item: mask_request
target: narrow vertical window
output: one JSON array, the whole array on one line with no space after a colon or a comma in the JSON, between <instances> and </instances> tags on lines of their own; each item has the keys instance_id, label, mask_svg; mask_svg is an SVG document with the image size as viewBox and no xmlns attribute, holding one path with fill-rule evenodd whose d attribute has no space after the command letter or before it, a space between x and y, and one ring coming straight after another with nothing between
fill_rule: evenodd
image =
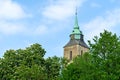
<instances>
[{"instance_id":1,"label":"narrow vertical window","mask_svg":"<svg viewBox=\"0 0 120 80\"><path fill-rule=\"evenodd\" d=\"M70 51L70 60L72 60L72 51Z\"/></svg>"},{"instance_id":2,"label":"narrow vertical window","mask_svg":"<svg viewBox=\"0 0 120 80\"><path fill-rule=\"evenodd\" d=\"M83 50L81 50L81 55L83 55Z\"/></svg>"}]
</instances>

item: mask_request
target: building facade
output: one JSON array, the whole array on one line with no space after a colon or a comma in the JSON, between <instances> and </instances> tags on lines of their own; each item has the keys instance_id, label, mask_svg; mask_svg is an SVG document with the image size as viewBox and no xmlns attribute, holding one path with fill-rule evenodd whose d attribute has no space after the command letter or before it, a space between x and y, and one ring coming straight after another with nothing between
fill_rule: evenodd
<instances>
[{"instance_id":1,"label":"building facade","mask_svg":"<svg viewBox=\"0 0 120 80\"><path fill-rule=\"evenodd\" d=\"M70 35L70 39L68 43L64 46L64 58L69 59L67 60L71 60L77 56L80 55L84 54L84 53L89 51L89 47L87 45L84 41L84 35L83 35L81 30L79 28L77 16L77 12L75 15L75 21L73 30L71 34Z\"/></svg>"}]
</instances>

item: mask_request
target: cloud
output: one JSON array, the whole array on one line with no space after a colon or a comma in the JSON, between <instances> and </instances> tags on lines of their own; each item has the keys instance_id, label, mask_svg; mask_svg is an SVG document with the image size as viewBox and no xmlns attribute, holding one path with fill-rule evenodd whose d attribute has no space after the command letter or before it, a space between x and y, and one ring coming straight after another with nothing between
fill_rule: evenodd
<instances>
[{"instance_id":1,"label":"cloud","mask_svg":"<svg viewBox=\"0 0 120 80\"><path fill-rule=\"evenodd\" d=\"M49 6L48 4L44 9L42 13L43 17L43 18L47 19L47 22L48 24L47 25L45 21L42 26L40 25L37 29L36 27L35 33L36 35L40 35L47 34L52 33L50 34L58 32L66 28L67 25L66 24L69 22L65 21L65 20L70 17L74 15L75 14L76 6L79 7L83 6L81 5L87 0L50 0L49 2ZM60 21L64 24L64 25L61 25ZM54 25L50 27L49 27L50 25ZM53 23L48 23L50 21L51 22ZM57 26L54 24L58 24Z\"/></svg>"},{"instance_id":2,"label":"cloud","mask_svg":"<svg viewBox=\"0 0 120 80\"><path fill-rule=\"evenodd\" d=\"M42 35L51 34L61 31L63 29L61 27L51 26L53 27L48 27L48 25L43 24L45 25L40 25L37 27L33 29L31 27L31 31L29 31L29 34L36 35ZM30 29L29 28L29 30L30 30Z\"/></svg>"},{"instance_id":3,"label":"cloud","mask_svg":"<svg viewBox=\"0 0 120 80\"><path fill-rule=\"evenodd\" d=\"M26 17L27 14L26 14L21 5L17 3L12 0L0 0L0 33L6 35L16 34L24 31L25 29L26 28L22 25L18 23L20 22L16 21L19 20L25 17Z\"/></svg>"},{"instance_id":4,"label":"cloud","mask_svg":"<svg viewBox=\"0 0 120 80\"><path fill-rule=\"evenodd\" d=\"M26 14L25 13L21 6L17 3L11 0L0 0L0 19L19 19L25 17Z\"/></svg>"},{"instance_id":5,"label":"cloud","mask_svg":"<svg viewBox=\"0 0 120 80\"><path fill-rule=\"evenodd\" d=\"M49 30L48 27L44 26L45 25L41 25L38 27L33 31L35 35L40 35L47 34Z\"/></svg>"},{"instance_id":6,"label":"cloud","mask_svg":"<svg viewBox=\"0 0 120 80\"><path fill-rule=\"evenodd\" d=\"M89 39L94 38L92 37L97 35L98 36L100 32L102 32L105 28L107 30L111 30L119 24L120 24L120 9L118 8L119 9L110 10L112 11L107 11L104 16L99 16L85 24L84 24L83 28L84 27L86 32L88 32L86 35L87 38Z\"/></svg>"},{"instance_id":7,"label":"cloud","mask_svg":"<svg viewBox=\"0 0 120 80\"><path fill-rule=\"evenodd\" d=\"M25 28L25 27L21 25L16 23L15 25L15 23L11 23L2 21L0 21L0 33L5 35L9 35L19 33L24 32Z\"/></svg>"},{"instance_id":8,"label":"cloud","mask_svg":"<svg viewBox=\"0 0 120 80\"><path fill-rule=\"evenodd\" d=\"M12 0L0 0L0 6L1 4L0 11L0 25L1 23L0 28L1 28L0 33L8 35L11 34L24 33L28 35L28 34L33 35L33 34L36 35L43 35L51 33L54 33L61 30L62 29L64 28L62 27L58 25L57 24L57 28L56 26L48 27L49 25L44 22L42 26L40 23L40 26L32 28L28 27L24 27L23 25L16 24L8 22L7 19L10 19L11 20L24 18L27 14L26 14L21 5ZM43 14L43 18L45 17L49 19L55 20L59 20L64 21L64 19L65 19L72 16L75 12L76 5L78 6L76 7L81 7L86 0L75 0L77 1L73 0L49 0L51 1L49 5L45 7L42 13ZM102 20L103 20L105 19L99 20L98 18L98 22L100 21L102 24ZM88 25L92 25L90 23L92 22L89 22ZM97 22L94 21L94 23L98 23ZM4 21L1 20L4 19ZM53 22L52 24L54 24ZM95 7L95 4L94 5Z\"/></svg>"},{"instance_id":9,"label":"cloud","mask_svg":"<svg viewBox=\"0 0 120 80\"><path fill-rule=\"evenodd\" d=\"M46 17L50 19L59 20L63 20L71 16L75 13L75 9L77 5L77 7L83 6L82 5L85 0L75 0L77 1L73 0L58 0L53 2L56 2L53 4L51 4L46 7L45 8L42 14Z\"/></svg>"}]
</instances>

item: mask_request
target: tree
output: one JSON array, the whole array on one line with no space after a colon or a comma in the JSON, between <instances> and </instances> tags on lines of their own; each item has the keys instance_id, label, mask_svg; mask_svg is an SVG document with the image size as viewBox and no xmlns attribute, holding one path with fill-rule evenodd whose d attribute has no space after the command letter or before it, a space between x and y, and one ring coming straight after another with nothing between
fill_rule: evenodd
<instances>
[{"instance_id":1,"label":"tree","mask_svg":"<svg viewBox=\"0 0 120 80\"><path fill-rule=\"evenodd\" d=\"M99 75L101 79L106 80L119 80L120 78L120 69L119 71L120 67L120 60L119 62L120 58L120 40L117 36L116 34L112 34L112 33L105 30L103 33L100 33L100 38L96 37L92 40L94 40L94 44L90 42L89 42L91 49L91 54L93 57L94 64L98 69Z\"/></svg>"},{"instance_id":2,"label":"tree","mask_svg":"<svg viewBox=\"0 0 120 80\"><path fill-rule=\"evenodd\" d=\"M91 52L95 57L98 56L100 58L104 60L108 58L110 58L108 57L112 54L117 54L115 53L117 49L118 50L120 49L118 49L120 46L120 39L115 35L117 34L112 34L112 33L105 30L104 33L100 33L100 37L99 40L97 36L95 36L93 40L94 40L94 44L93 44L89 41L90 46L91 48Z\"/></svg>"},{"instance_id":3,"label":"tree","mask_svg":"<svg viewBox=\"0 0 120 80\"><path fill-rule=\"evenodd\" d=\"M63 58L60 58L55 56L53 57L48 57L45 61L46 72L45 72L47 75L47 80L59 80L61 73L62 69L65 68L68 62L69 61Z\"/></svg>"},{"instance_id":4,"label":"tree","mask_svg":"<svg viewBox=\"0 0 120 80\"><path fill-rule=\"evenodd\" d=\"M44 64L45 66L45 61L43 57L44 57L46 51L40 46L42 45L40 45L36 43L36 44L31 45L31 46L26 48L26 49L10 50L6 51L3 57L2 59L1 57L0 64L0 79L3 80L15 80L19 79L26 80L42 80L46 79L45 67Z\"/></svg>"},{"instance_id":5,"label":"tree","mask_svg":"<svg viewBox=\"0 0 120 80\"><path fill-rule=\"evenodd\" d=\"M50 57L45 59L44 56L46 52L41 46L41 45L36 43L36 44L31 45L31 46L24 49L12 50L7 50L4 54L3 58L0 58L0 80L58 80L60 75L61 66L64 60L61 58L54 56L55 57Z\"/></svg>"},{"instance_id":6,"label":"tree","mask_svg":"<svg viewBox=\"0 0 120 80\"><path fill-rule=\"evenodd\" d=\"M61 65L60 60L61 59L55 56L54 57L50 57L46 59L45 64L46 69L47 77L48 80L58 80L58 79L60 72Z\"/></svg>"}]
</instances>

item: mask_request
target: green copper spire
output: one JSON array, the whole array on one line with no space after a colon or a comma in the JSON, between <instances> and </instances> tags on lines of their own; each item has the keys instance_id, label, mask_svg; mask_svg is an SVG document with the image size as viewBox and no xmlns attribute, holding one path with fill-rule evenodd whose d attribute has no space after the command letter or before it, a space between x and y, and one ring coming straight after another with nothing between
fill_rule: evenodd
<instances>
[{"instance_id":1,"label":"green copper spire","mask_svg":"<svg viewBox=\"0 0 120 80\"><path fill-rule=\"evenodd\" d=\"M79 30L78 20L77 15L77 8L76 10L75 17L75 21L73 30L70 36L72 40L73 39L81 39L82 32Z\"/></svg>"},{"instance_id":2,"label":"green copper spire","mask_svg":"<svg viewBox=\"0 0 120 80\"><path fill-rule=\"evenodd\" d=\"M74 29L79 29L78 21L77 14L77 9L75 15L75 20Z\"/></svg>"},{"instance_id":3,"label":"green copper spire","mask_svg":"<svg viewBox=\"0 0 120 80\"><path fill-rule=\"evenodd\" d=\"M72 34L79 34L77 35L82 34L80 30L79 29L78 21L77 14L77 10L76 8L75 19L74 28L72 32Z\"/></svg>"}]
</instances>

